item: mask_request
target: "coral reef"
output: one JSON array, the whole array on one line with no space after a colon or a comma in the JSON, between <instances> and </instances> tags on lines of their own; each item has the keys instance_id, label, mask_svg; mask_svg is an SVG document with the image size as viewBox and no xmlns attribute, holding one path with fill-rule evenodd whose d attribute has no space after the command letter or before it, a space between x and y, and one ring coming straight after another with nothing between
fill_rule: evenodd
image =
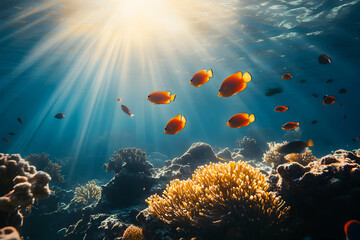
<instances>
[{"instance_id":1,"label":"coral reef","mask_svg":"<svg viewBox=\"0 0 360 240\"><path fill-rule=\"evenodd\" d=\"M146 201L149 205L148 212L165 223L180 226L190 226L205 227L213 225L222 225L222 223L237 222L236 226L240 232L244 232L248 231L240 224L245 221L255 224L261 224L263 230L270 228L285 219L290 207L286 207L284 201L273 193L268 191L269 184L266 181L266 177L256 169L243 162L238 162L220 163L216 164L212 163L198 168L190 179L182 181L178 180L171 181L162 195L160 196L156 194L149 197Z\"/></svg>"},{"instance_id":2,"label":"coral reef","mask_svg":"<svg viewBox=\"0 0 360 240\"><path fill-rule=\"evenodd\" d=\"M149 170L154 167L153 166L150 162L147 161L147 157L145 153L139 149L135 148L124 148L126 149L121 149L117 152L114 152L112 158L110 158L109 162L103 166L106 170L107 172L111 172L112 171L116 173L119 173L124 170L126 171L135 173L142 172L149 174Z\"/></svg>"},{"instance_id":3,"label":"coral reef","mask_svg":"<svg viewBox=\"0 0 360 240\"><path fill-rule=\"evenodd\" d=\"M230 148L225 148L221 150L216 154L218 158L219 157L222 158L226 160L231 161L233 160L232 156L232 152L228 149Z\"/></svg>"},{"instance_id":4,"label":"coral reef","mask_svg":"<svg viewBox=\"0 0 360 240\"><path fill-rule=\"evenodd\" d=\"M14 227L9 226L0 229L0 240L21 240L21 238L18 232Z\"/></svg>"},{"instance_id":5,"label":"coral reef","mask_svg":"<svg viewBox=\"0 0 360 240\"><path fill-rule=\"evenodd\" d=\"M240 151L239 154L240 154L246 158L249 159L261 159L262 153L263 152L262 149L255 139L251 139L245 136L244 135L243 139L237 141L237 145L240 147Z\"/></svg>"},{"instance_id":6,"label":"coral reef","mask_svg":"<svg viewBox=\"0 0 360 240\"><path fill-rule=\"evenodd\" d=\"M283 164L287 162L283 154L278 152L278 148L284 144L288 143L287 142L279 143L273 142L269 142L267 143L269 150L264 153L263 156L263 162L273 165L276 168L278 165Z\"/></svg>"},{"instance_id":7,"label":"coral reef","mask_svg":"<svg viewBox=\"0 0 360 240\"><path fill-rule=\"evenodd\" d=\"M301 153L294 153L288 154L285 156L285 160L289 163L294 163L296 162L304 166L308 165L309 163L317 160L318 159L314 156L313 155L311 150L310 149L306 149L305 152Z\"/></svg>"},{"instance_id":8,"label":"coral reef","mask_svg":"<svg viewBox=\"0 0 360 240\"><path fill-rule=\"evenodd\" d=\"M142 240L143 238L143 236L142 229L133 225L130 225L125 231L122 237L116 239L129 240Z\"/></svg>"},{"instance_id":9,"label":"coral reef","mask_svg":"<svg viewBox=\"0 0 360 240\"><path fill-rule=\"evenodd\" d=\"M0 226L13 225L17 226L22 224L22 216L19 211L20 208L25 208L31 206L35 198L36 199L43 199L49 197L50 193L49 184L51 177L46 172L38 171L26 161L18 154L11 155L0 153L0 213L1 217Z\"/></svg>"},{"instance_id":10,"label":"coral reef","mask_svg":"<svg viewBox=\"0 0 360 240\"><path fill-rule=\"evenodd\" d=\"M62 183L65 181L64 176L61 174L62 166L50 160L50 155L49 155L45 153L40 153L42 154L32 154L28 155L25 159L27 161L31 164L35 166L39 170L45 171L46 172L51 176L52 180L52 182L57 183Z\"/></svg>"},{"instance_id":11,"label":"coral reef","mask_svg":"<svg viewBox=\"0 0 360 240\"><path fill-rule=\"evenodd\" d=\"M75 196L71 201L79 203L83 203L82 204L87 206L100 199L101 195L101 187L97 186L96 182L93 180L91 181L89 181L86 185L78 187L75 190Z\"/></svg>"},{"instance_id":12,"label":"coral reef","mask_svg":"<svg viewBox=\"0 0 360 240\"><path fill-rule=\"evenodd\" d=\"M165 166L165 161L169 159L166 155L159 152L152 152L148 155L147 160L156 168L161 168Z\"/></svg>"},{"instance_id":13,"label":"coral reef","mask_svg":"<svg viewBox=\"0 0 360 240\"><path fill-rule=\"evenodd\" d=\"M360 207L358 203L360 198L360 157L354 153L343 150L339 150L318 160L311 162L306 166L296 163L289 163L278 166L277 171L279 175L278 182L279 194L292 206L291 217L295 231L294 235L301 237L309 236L313 239L340 239L344 236L341 227L347 220L357 218L360 214Z\"/></svg>"}]
</instances>

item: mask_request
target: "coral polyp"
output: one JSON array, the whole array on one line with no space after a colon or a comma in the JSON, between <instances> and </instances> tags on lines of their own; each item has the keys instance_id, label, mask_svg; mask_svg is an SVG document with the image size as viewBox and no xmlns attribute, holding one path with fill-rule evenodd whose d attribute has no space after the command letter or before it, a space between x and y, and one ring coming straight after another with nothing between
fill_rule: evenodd
<instances>
[{"instance_id":1,"label":"coral polyp","mask_svg":"<svg viewBox=\"0 0 360 240\"><path fill-rule=\"evenodd\" d=\"M269 186L266 181L266 177L257 170L243 161L226 163L210 164L198 168L190 179L182 181L178 180L171 181L161 196L156 194L149 197L146 201L149 205L148 209L149 213L156 216L162 221L168 224L175 224L198 226L205 226L211 223L220 223L229 217L245 219L253 221L265 221L272 224L280 222L286 218L290 207L285 207L285 202L278 197L272 192L268 191Z\"/></svg>"}]
</instances>

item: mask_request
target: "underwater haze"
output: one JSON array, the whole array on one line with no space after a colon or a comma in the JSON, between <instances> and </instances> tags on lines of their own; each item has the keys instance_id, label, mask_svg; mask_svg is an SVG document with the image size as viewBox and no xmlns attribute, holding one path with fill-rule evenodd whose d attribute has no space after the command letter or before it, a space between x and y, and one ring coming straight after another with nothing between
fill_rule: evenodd
<instances>
[{"instance_id":1,"label":"underwater haze","mask_svg":"<svg viewBox=\"0 0 360 240\"><path fill-rule=\"evenodd\" d=\"M313 141L312 153L319 158L338 149L354 150L360 147L360 103L359 99L360 81L360 0L265 0L261 1L247 0L151 0L0 0L0 7L0 153L19 153L24 158L31 154L47 153L53 159L72 159L65 182L83 174L90 177L105 176L105 171L100 167L110 159L114 151L126 148L137 148L148 154L160 153L165 155L164 160L182 156L195 142L204 142L219 150L227 147L233 149L238 147L237 141L247 137L264 146L269 142ZM245 89L230 97L218 97L220 86L226 78L237 72L250 73L251 80ZM229 127L226 122L237 113L254 114L255 120L248 125L237 128ZM168 104L154 104L146 98L154 91L169 91L177 97ZM186 118L185 127L174 135L165 134L165 128L170 120L179 114ZM203 69L212 69L213 77L199 87L189 85L193 75ZM300 123L297 128L289 130L281 128L287 122ZM325 96L334 96L335 102L326 106L323 102ZM31 239L47 239L43 236L32 236L26 228L23 233ZM326 64L320 63L318 57L323 54L330 61ZM278 106L289 107L285 112L273 111ZM123 104L135 115L130 117L123 109ZM281 78L288 72L292 77L287 80ZM267 149L262 149L259 161Z\"/></svg>"}]
</instances>

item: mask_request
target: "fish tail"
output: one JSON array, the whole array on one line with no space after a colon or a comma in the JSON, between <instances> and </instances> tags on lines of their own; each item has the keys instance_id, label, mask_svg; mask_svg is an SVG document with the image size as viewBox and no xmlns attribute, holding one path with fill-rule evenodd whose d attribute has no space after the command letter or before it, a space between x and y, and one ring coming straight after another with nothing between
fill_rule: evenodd
<instances>
[{"instance_id":1,"label":"fish tail","mask_svg":"<svg viewBox=\"0 0 360 240\"><path fill-rule=\"evenodd\" d=\"M254 114L251 114L249 117L249 122L254 122L255 121L255 117Z\"/></svg>"},{"instance_id":2,"label":"fish tail","mask_svg":"<svg viewBox=\"0 0 360 240\"><path fill-rule=\"evenodd\" d=\"M214 77L213 76L213 71L214 70L210 69L209 70L207 73L207 74L209 77L210 78Z\"/></svg>"},{"instance_id":3,"label":"fish tail","mask_svg":"<svg viewBox=\"0 0 360 240\"><path fill-rule=\"evenodd\" d=\"M216 157L217 160L228 163L229 162L231 161L229 161L219 157Z\"/></svg>"},{"instance_id":4,"label":"fish tail","mask_svg":"<svg viewBox=\"0 0 360 240\"><path fill-rule=\"evenodd\" d=\"M135 114L131 114L130 116L131 118L135 116Z\"/></svg>"},{"instance_id":5,"label":"fish tail","mask_svg":"<svg viewBox=\"0 0 360 240\"><path fill-rule=\"evenodd\" d=\"M314 143L312 139L310 139L306 142L306 146L313 147L314 145Z\"/></svg>"},{"instance_id":6,"label":"fish tail","mask_svg":"<svg viewBox=\"0 0 360 240\"><path fill-rule=\"evenodd\" d=\"M176 97L176 94L175 94L171 96L170 99L172 101L174 101Z\"/></svg>"},{"instance_id":7,"label":"fish tail","mask_svg":"<svg viewBox=\"0 0 360 240\"><path fill-rule=\"evenodd\" d=\"M246 72L245 72L242 77L245 83L246 82L250 82L252 79L252 77L250 73Z\"/></svg>"}]
</instances>

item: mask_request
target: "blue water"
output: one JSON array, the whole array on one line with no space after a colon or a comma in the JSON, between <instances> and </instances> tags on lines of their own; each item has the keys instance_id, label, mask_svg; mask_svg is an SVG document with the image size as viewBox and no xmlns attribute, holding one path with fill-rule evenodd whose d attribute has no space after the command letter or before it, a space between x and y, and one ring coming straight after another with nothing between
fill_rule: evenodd
<instances>
[{"instance_id":1,"label":"blue water","mask_svg":"<svg viewBox=\"0 0 360 240\"><path fill-rule=\"evenodd\" d=\"M148 153L161 152L172 158L181 155L193 142L202 141L215 146L235 148L237 140L247 136L262 142L287 140L281 126L288 121L300 122L301 140L315 139L314 154L320 156L338 148L352 149L359 148L359 141L354 143L352 139L360 135L359 119L360 59L360 1L250 1L210 1L205 4L211 12L197 12L189 7L188 11L178 13L186 22L185 27L173 26L174 34L164 31L144 32L139 41L135 42L123 31L113 32L123 26L116 26L116 21L103 26L104 22L95 16L80 18L82 21L64 23L80 10L88 13L95 9L86 9L87 4L80 0L66 14L62 12L68 1L18 1L2 0L0 4L0 135L10 139L12 143L0 142L0 152L27 154L45 152L55 157L71 157L77 161L85 161L89 158L96 162L106 162L114 150L126 147L138 147ZM245 90L229 98L221 98L217 96L221 82L228 76L239 71L252 73L252 80ZM225 124L231 116L242 112L256 115L256 121L245 128L231 129ZM176 135L164 135L165 124L177 114L183 114L187 119L187 126ZM154 91L170 91L177 94L176 100L166 105L155 105L146 100L147 95ZM188 84L196 71L213 68L214 77L199 89ZM269 97L265 96L266 89L283 86L283 93ZM322 98L325 93L336 97L335 104L326 106L322 105ZM332 64L322 65L318 63L318 56L324 53L332 59ZM132 119L121 111L120 104L126 104L135 115ZM276 113L273 109L279 105L290 106L286 113ZM287 81L280 78L287 71L294 77ZM60 112L65 113L67 118L60 120L53 117ZM60 35L73 26L77 28L68 35ZM47 3L55 4L31 13ZM338 94L340 88L348 89L345 94ZM17 121L18 116L24 119L23 125ZM9 136L7 132L15 132L17 136ZM312 120L319 120L318 124L312 125ZM122 97L122 103L116 101L117 97ZM320 97L314 98L312 93L317 93ZM335 81L326 84L330 78Z\"/></svg>"}]
</instances>

